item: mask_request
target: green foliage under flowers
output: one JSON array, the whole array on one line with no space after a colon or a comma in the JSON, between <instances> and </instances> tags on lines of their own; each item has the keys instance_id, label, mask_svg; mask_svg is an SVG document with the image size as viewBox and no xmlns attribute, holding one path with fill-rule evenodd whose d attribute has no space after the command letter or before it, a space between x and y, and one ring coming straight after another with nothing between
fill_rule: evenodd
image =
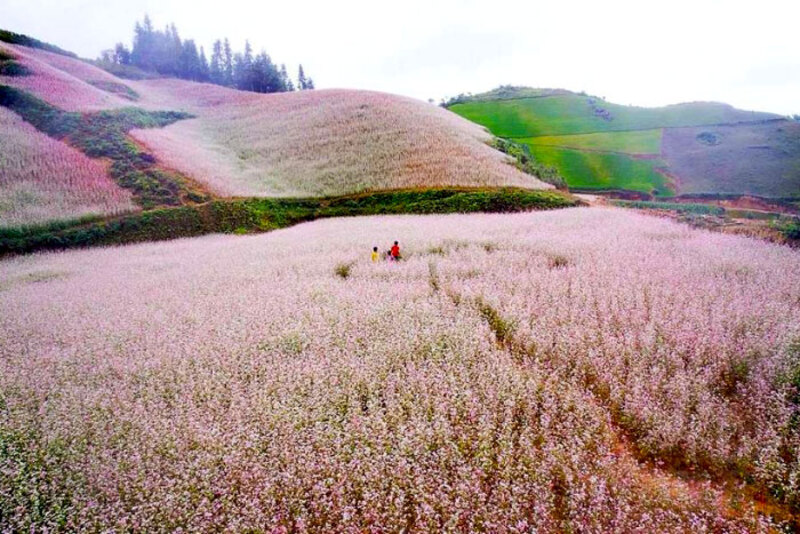
<instances>
[{"instance_id":1,"label":"green foliage under flowers","mask_svg":"<svg viewBox=\"0 0 800 534\"><path fill-rule=\"evenodd\" d=\"M391 191L325 198L271 199L262 198L223 200L214 200L205 204L156 209L107 221L77 221L74 225L63 224L20 228L0 229L0 255L95 245L104 245L180 238L219 232L236 233L269 231L320 218L384 214L416 214L490 212L512 212L564 208L578 205L576 200L560 192L503 188L499 189L442 189Z\"/></svg>"},{"instance_id":2,"label":"green foliage under flowers","mask_svg":"<svg viewBox=\"0 0 800 534\"><path fill-rule=\"evenodd\" d=\"M12 55L0 50L0 76L26 76L31 74L29 70L23 65L17 62L15 57Z\"/></svg>"},{"instance_id":3,"label":"green foliage under flowers","mask_svg":"<svg viewBox=\"0 0 800 534\"><path fill-rule=\"evenodd\" d=\"M126 85L120 83L104 81L89 81L90 84L102 90L128 100L135 101L139 99L139 94Z\"/></svg>"},{"instance_id":4,"label":"green foliage under flowers","mask_svg":"<svg viewBox=\"0 0 800 534\"><path fill-rule=\"evenodd\" d=\"M162 127L192 116L186 113L169 111L147 111L134 107L91 113L82 113L62 111L27 93L14 88L0 85L0 105L9 108L41 131L52 137L66 142L93 158L109 158L112 162L110 172L113 179L121 186L132 191L135 200L144 210L162 206L176 206L188 203L207 201L207 196L184 177L157 167L155 157L143 151L128 137L127 132L135 128L151 128Z\"/></svg>"}]
</instances>

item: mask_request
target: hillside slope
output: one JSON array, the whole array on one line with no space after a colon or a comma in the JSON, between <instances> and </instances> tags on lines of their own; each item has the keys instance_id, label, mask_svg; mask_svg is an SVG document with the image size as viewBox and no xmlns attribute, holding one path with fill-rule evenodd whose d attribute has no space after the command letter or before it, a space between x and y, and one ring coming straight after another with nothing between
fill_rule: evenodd
<instances>
[{"instance_id":1,"label":"hillside slope","mask_svg":"<svg viewBox=\"0 0 800 534\"><path fill-rule=\"evenodd\" d=\"M528 147L532 155L541 162L557 168L571 188L595 190L628 190L656 196L672 196L678 194L748 194L769 197L800 197L800 129L797 124L774 114L740 110L721 103L697 102L652 108L617 105L596 97L559 90L539 90L527 88L504 87L484 94L460 98L450 105L449 109L487 128L495 135L511 139Z\"/></svg>"},{"instance_id":2,"label":"hillside slope","mask_svg":"<svg viewBox=\"0 0 800 534\"><path fill-rule=\"evenodd\" d=\"M130 134L161 163L207 185L218 196L320 196L402 188L512 186L543 190L552 187L508 165L508 157L486 145L491 136L482 128L446 110L416 100L388 94L351 90L325 90L265 95L173 79L138 81L122 80L84 61L42 50L0 42L0 48L30 70L30 76L0 76L0 83L26 91L60 109L85 113L133 106L149 110L187 111L196 117L161 130L135 131Z\"/></svg>"},{"instance_id":3,"label":"hillside slope","mask_svg":"<svg viewBox=\"0 0 800 534\"><path fill-rule=\"evenodd\" d=\"M110 74L83 61L43 50L0 42L0 52L12 57L29 71L29 75L17 76L0 76L0 83L26 91L54 106L66 111L86 112L118 108L132 105L132 99L121 97L110 88L117 86L124 87L124 83Z\"/></svg>"},{"instance_id":4,"label":"hillside slope","mask_svg":"<svg viewBox=\"0 0 800 534\"><path fill-rule=\"evenodd\" d=\"M116 184L109 178L107 166L98 160L89 158L79 151L40 132L7 109L0 107L0 227L40 224L55 219L71 219L89 215L112 215L135 210L130 193Z\"/></svg>"},{"instance_id":5,"label":"hillside slope","mask_svg":"<svg viewBox=\"0 0 800 534\"><path fill-rule=\"evenodd\" d=\"M710 102L696 102L679 104L657 108L651 108L617 105L594 97L577 94L557 95L500 100L467 102L450 106L451 110L469 119L484 125L497 135L510 138L524 138L545 135L562 135L614 131L639 130L668 127L677 127L757 121L780 118L773 114L739 110L725 104Z\"/></svg>"},{"instance_id":6,"label":"hillside slope","mask_svg":"<svg viewBox=\"0 0 800 534\"><path fill-rule=\"evenodd\" d=\"M333 195L372 190L442 186L498 186L507 185L531 188L549 187L508 165L505 156L485 144L491 138L483 129L445 110L408 98L383 93L355 90L322 90L264 95L239 92L217 86L174 80L158 80L132 83L147 105L185 110L197 116L194 120L182 121L165 129L134 132L135 136L168 164L208 184L221 194L270 196Z\"/></svg>"}]
</instances>

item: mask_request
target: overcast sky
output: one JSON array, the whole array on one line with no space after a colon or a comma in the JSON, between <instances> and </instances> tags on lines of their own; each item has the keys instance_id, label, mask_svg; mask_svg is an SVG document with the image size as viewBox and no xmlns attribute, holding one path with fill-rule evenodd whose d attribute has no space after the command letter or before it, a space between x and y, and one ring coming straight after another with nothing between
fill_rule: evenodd
<instances>
[{"instance_id":1,"label":"overcast sky","mask_svg":"<svg viewBox=\"0 0 800 534\"><path fill-rule=\"evenodd\" d=\"M621 104L658 105L697 100L725 101L740 108L800 114L800 0L713 1L709 0L631 1L526 1L344 0L315 1L175 0L0 0L0 28L31 35L92 59L119 40L130 44L134 22L148 12L158 29L174 21L182 37L193 38L208 50L214 38L228 36L238 50L248 37L256 50L265 49L276 62L286 63L292 73L301 62L320 88L341 87L379 90L437 100L463 92L481 92L503 84L583 90Z\"/></svg>"}]
</instances>

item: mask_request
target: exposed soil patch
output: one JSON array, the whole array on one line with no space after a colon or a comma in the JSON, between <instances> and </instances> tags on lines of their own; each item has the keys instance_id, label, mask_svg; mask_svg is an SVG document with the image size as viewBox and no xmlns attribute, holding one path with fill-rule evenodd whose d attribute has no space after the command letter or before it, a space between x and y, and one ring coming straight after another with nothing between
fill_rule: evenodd
<instances>
[{"instance_id":1,"label":"exposed soil patch","mask_svg":"<svg viewBox=\"0 0 800 534\"><path fill-rule=\"evenodd\" d=\"M754 195L764 197L800 197L800 123L786 120L722 126L710 126L683 128L664 128L662 140L662 156L668 165L671 172L680 177L680 194L709 193Z\"/></svg>"}]
</instances>

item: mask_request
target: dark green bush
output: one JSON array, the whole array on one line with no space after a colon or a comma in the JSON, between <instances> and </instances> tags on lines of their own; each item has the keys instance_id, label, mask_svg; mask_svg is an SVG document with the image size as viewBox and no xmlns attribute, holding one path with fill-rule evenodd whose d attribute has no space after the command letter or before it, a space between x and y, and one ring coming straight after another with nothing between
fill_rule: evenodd
<instances>
[{"instance_id":1,"label":"dark green bush","mask_svg":"<svg viewBox=\"0 0 800 534\"><path fill-rule=\"evenodd\" d=\"M19 34L5 30L0 29L0 41L7 42L13 44L17 44L33 48L37 48L69 57L77 58L77 55L62 49L56 46L22 34Z\"/></svg>"},{"instance_id":2,"label":"dark green bush","mask_svg":"<svg viewBox=\"0 0 800 534\"><path fill-rule=\"evenodd\" d=\"M557 189L566 190L568 187L566 181L560 174L556 168L542 164L533 157L527 145L517 143L511 140L500 138L494 138L490 144L494 148L502 152L511 156L515 159L515 166L521 171L534 176L545 182L555 186Z\"/></svg>"},{"instance_id":3,"label":"dark green bush","mask_svg":"<svg viewBox=\"0 0 800 534\"><path fill-rule=\"evenodd\" d=\"M560 192L502 188L498 189L464 190L444 189L376 192L340 197L285 199L247 199L214 200L201 204L155 209L104 222L96 218L32 227L0 230L0 255L81 246L115 244L189 237L215 232L235 233L268 231L320 218L361 215L417 213L442 213L492 211L514 212L519 211L563 208L578 205L574 199Z\"/></svg>"},{"instance_id":4,"label":"dark green bush","mask_svg":"<svg viewBox=\"0 0 800 534\"><path fill-rule=\"evenodd\" d=\"M12 77L17 76L27 76L31 74L30 70L23 65L13 60L3 60L0 57L0 75Z\"/></svg>"},{"instance_id":5,"label":"dark green bush","mask_svg":"<svg viewBox=\"0 0 800 534\"><path fill-rule=\"evenodd\" d=\"M725 208L713 205L698 203L659 202L657 201L640 201L614 200L610 202L617 206L629 208L640 209L669 210L684 213L699 215L707 215L724 216L726 212Z\"/></svg>"}]
</instances>

